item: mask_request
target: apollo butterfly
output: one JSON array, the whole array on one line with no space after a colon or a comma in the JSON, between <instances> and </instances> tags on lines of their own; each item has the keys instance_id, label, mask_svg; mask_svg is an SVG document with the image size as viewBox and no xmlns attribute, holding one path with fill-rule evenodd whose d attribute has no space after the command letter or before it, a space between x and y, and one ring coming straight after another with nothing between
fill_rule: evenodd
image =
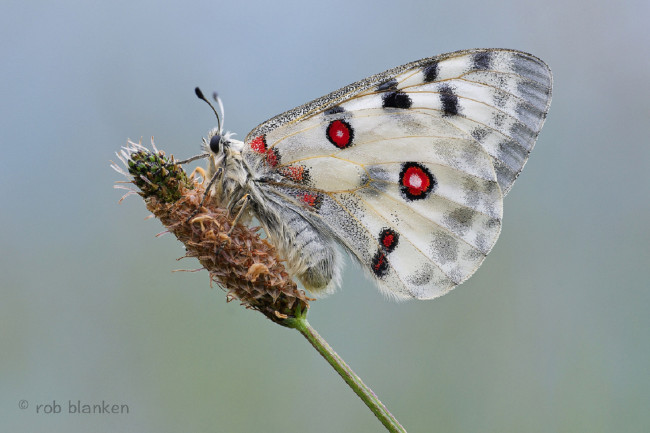
<instances>
[{"instance_id":1,"label":"apollo butterfly","mask_svg":"<svg viewBox=\"0 0 650 433\"><path fill-rule=\"evenodd\" d=\"M526 162L548 113L552 90L552 76L547 64L529 54L507 49L478 49L461 51L419 60L366 78L273 118L254 128L242 143L218 127L210 132L205 144L209 159L208 175L215 178L213 199L220 205L239 210L245 218L256 218L287 262L287 267L311 292L326 293L338 286L343 259L338 246L365 269L384 293L399 298L431 299L442 295L474 274L492 248L501 230L503 199Z\"/></svg>"}]
</instances>

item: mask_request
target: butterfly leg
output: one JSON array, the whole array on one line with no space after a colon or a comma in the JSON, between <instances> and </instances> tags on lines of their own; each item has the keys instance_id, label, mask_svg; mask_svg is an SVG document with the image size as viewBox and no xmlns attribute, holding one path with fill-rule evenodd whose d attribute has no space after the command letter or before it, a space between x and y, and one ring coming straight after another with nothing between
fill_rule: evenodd
<instances>
[{"instance_id":1,"label":"butterfly leg","mask_svg":"<svg viewBox=\"0 0 650 433\"><path fill-rule=\"evenodd\" d=\"M237 214L228 233L229 237L232 233L236 225L240 219L246 207L250 200L250 196L249 194L245 194L238 202L236 206L241 206L240 209Z\"/></svg>"},{"instance_id":2,"label":"butterfly leg","mask_svg":"<svg viewBox=\"0 0 650 433\"><path fill-rule=\"evenodd\" d=\"M223 173L223 169L220 167L215 173L212 177L208 185L205 190L205 192L201 201L195 211L187 218L186 222L188 222L199 212L201 208L204 204L213 186L216 181L221 175Z\"/></svg>"},{"instance_id":3,"label":"butterfly leg","mask_svg":"<svg viewBox=\"0 0 650 433\"><path fill-rule=\"evenodd\" d=\"M210 155L209 153L205 153L203 154L197 155L184 160L176 161L176 164L182 165L199 159L203 159L209 157Z\"/></svg>"},{"instance_id":4,"label":"butterfly leg","mask_svg":"<svg viewBox=\"0 0 650 433\"><path fill-rule=\"evenodd\" d=\"M205 180L207 176L206 173L206 172L203 168L199 167L197 167L190 173L189 178L191 180L192 180L196 177L197 173Z\"/></svg>"}]
</instances>

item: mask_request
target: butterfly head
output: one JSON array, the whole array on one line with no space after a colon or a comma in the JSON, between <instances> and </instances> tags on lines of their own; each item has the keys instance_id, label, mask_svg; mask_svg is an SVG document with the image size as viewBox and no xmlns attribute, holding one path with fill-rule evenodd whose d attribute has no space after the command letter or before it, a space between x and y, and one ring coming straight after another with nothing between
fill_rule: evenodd
<instances>
[{"instance_id":1,"label":"butterfly head","mask_svg":"<svg viewBox=\"0 0 650 433\"><path fill-rule=\"evenodd\" d=\"M209 144L210 151L215 154L218 154L222 152L223 148L227 143L225 140L222 144L222 138L221 134L217 133L211 137Z\"/></svg>"},{"instance_id":2,"label":"butterfly head","mask_svg":"<svg viewBox=\"0 0 650 433\"><path fill-rule=\"evenodd\" d=\"M207 140L204 140L204 146L206 151L210 152L212 158L216 160L223 160L235 153L239 154L243 148L243 142L232 138L235 134L231 132L226 132L220 131L217 127L209 132Z\"/></svg>"}]
</instances>

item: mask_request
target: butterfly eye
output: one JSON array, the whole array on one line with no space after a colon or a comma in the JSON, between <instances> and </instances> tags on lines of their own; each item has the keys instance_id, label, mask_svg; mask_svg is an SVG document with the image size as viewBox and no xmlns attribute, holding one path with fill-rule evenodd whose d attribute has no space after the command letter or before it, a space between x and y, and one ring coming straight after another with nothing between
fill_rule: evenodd
<instances>
[{"instance_id":1,"label":"butterfly eye","mask_svg":"<svg viewBox=\"0 0 650 433\"><path fill-rule=\"evenodd\" d=\"M213 153L218 153L220 152L220 148L221 136L218 134L212 137L209 144L210 148Z\"/></svg>"}]
</instances>

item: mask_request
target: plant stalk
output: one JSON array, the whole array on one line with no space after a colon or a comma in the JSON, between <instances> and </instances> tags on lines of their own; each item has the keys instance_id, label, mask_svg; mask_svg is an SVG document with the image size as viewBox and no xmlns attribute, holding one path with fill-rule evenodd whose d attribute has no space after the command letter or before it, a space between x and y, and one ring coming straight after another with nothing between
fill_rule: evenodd
<instances>
[{"instance_id":1,"label":"plant stalk","mask_svg":"<svg viewBox=\"0 0 650 433\"><path fill-rule=\"evenodd\" d=\"M370 388L365 385L361 379L311 326L303 315L299 315L294 319L290 319L285 321L284 325L298 330L326 360L370 409L390 433L406 433L406 430L388 410Z\"/></svg>"}]
</instances>

